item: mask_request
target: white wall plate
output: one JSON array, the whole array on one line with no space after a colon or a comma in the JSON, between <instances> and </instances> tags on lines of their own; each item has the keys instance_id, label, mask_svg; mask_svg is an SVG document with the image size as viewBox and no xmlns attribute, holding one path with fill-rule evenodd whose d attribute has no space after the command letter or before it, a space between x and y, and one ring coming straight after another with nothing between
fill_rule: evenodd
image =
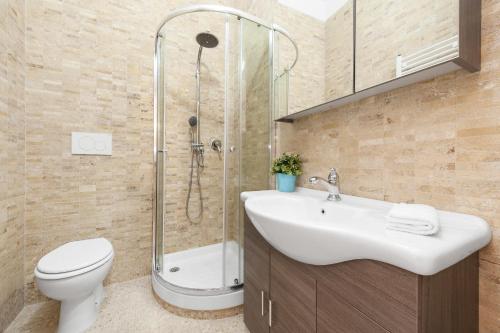
<instances>
[{"instance_id":1,"label":"white wall plate","mask_svg":"<svg viewBox=\"0 0 500 333\"><path fill-rule=\"evenodd\" d=\"M112 155L112 134L108 133L100 133L78 132L72 132L72 154L77 155Z\"/></svg>"}]
</instances>

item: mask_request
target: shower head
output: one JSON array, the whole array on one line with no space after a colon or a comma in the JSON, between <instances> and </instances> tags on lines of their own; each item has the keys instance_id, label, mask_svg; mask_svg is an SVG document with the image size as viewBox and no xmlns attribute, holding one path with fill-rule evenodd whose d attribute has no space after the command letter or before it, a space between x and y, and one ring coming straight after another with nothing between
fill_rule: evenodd
<instances>
[{"instance_id":1,"label":"shower head","mask_svg":"<svg viewBox=\"0 0 500 333\"><path fill-rule=\"evenodd\" d=\"M202 47L209 48L213 48L217 46L219 42L217 38L212 34L207 32L208 33L200 33L196 36L196 40L198 44Z\"/></svg>"},{"instance_id":2,"label":"shower head","mask_svg":"<svg viewBox=\"0 0 500 333\"><path fill-rule=\"evenodd\" d=\"M197 117L195 116L191 116L188 120L189 125L192 127L196 126L197 124Z\"/></svg>"}]
</instances>

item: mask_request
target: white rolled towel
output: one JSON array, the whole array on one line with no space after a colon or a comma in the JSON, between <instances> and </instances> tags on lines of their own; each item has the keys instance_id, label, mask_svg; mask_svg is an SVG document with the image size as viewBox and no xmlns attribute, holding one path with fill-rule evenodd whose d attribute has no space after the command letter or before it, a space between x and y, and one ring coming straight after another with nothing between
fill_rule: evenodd
<instances>
[{"instance_id":1,"label":"white rolled towel","mask_svg":"<svg viewBox=\"0 0 500 333\"><path fill-rule=\"evenodd\" d=\"M400 203L393 206L386 217L387 223L387 228L393 230L423 235L431 235L437 233L440 225L438 213L434 207L428 205L418 204L412 204Z\"/></svg>"}]
</instances>

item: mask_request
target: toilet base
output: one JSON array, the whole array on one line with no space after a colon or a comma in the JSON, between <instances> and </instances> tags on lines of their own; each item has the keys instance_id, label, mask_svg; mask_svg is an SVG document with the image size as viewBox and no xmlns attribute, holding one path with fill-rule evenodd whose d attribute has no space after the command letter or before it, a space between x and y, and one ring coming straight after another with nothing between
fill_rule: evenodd
<instances>
[{"instance_id":1,"label":"toilet base","mask_svg":"<svg viewBox=\"0 0 500 333\"><path fill-rule=\"evenodd\" d=\"M92 326L96 319L100 305L104 297L104 290L101 282L98 287L90 294L87 297L64 300L61 302L61 306L58 329L57 333L78 333L83 332Z\"/></svg>"}]
</instances>

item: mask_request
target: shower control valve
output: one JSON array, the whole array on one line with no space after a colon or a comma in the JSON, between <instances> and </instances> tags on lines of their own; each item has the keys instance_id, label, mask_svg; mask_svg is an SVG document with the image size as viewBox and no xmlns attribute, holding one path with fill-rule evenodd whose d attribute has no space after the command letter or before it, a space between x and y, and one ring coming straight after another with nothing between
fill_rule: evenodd
<instances>
[{"instance_id":1,"label":"shower control valve","mask_svg":"<svg viewBox=\"0 0 500 333\"><path fill-rule=\"evenodd\" d=\"M212 137L211 139L210 137L209 146L210 146L212 150L219 152L217 153L222 153L222 144L221 140L217 139Z\"/></svg>"}]
</instances>

